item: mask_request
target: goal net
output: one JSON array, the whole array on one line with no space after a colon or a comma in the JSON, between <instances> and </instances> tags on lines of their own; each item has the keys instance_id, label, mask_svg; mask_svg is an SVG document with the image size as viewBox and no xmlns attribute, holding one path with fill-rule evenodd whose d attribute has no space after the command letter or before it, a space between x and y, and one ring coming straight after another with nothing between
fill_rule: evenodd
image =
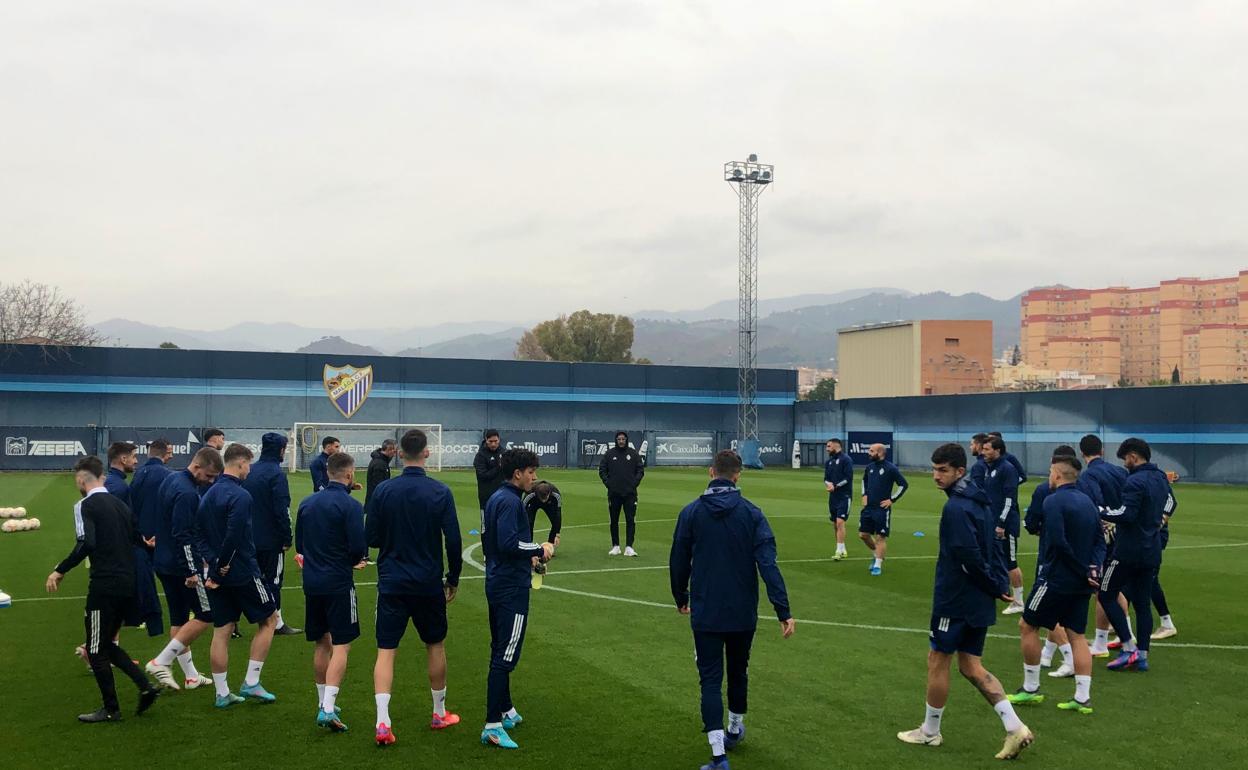
<instances>
[{"instance_id":1,"label":"goal net","mask_svg":"<svg viewBox=\"0 0 1248 770\"><path fill-rule=\"evenodd\" d=\"M358 469L367 468L372 452L380 447L384 440L393 439L397 442L407 431L414 428L424 431L427 435L430 454L426 467L431 471L440 471L442 467L442 424L368 424L300 422L294 424L289 449L288 467L295 471L306 471L309 464L322 452L322 441L327 437L337 438L341 445L341 451L346 451L354 457Z\"/></svg>"}]
</instances>

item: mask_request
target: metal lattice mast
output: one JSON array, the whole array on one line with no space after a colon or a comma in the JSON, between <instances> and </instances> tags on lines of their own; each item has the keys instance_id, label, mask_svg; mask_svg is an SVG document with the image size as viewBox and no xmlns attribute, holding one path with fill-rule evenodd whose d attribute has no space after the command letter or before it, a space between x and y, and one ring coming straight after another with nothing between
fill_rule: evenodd
<instances>
[{"instance_id":1,"label":"metal lattice mast","mask_svg":"<svg viewBox=\"0 0 1248 770\"><path fill-rule=\"evenodd\" d=\"M739 259L738 366L738 431L740 440L758 440L757 374L758 278L758 200L774 177L774 166L758 163L757 155L750 154L745 162L729 162L724 165L724 179L733 186L739 200L739 226L738 237Z\"/></svg>"}]
</instances>

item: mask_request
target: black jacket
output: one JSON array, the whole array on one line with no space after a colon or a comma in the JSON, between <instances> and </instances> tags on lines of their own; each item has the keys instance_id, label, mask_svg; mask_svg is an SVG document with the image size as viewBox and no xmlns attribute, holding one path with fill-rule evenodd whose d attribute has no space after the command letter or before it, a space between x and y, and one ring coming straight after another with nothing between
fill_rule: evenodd
<instances>
[{"instance_id":1,"label":"black jacket","mask_svg":"<svg viewBox=\"0 0 1248 770\"><path fill-rule=\"evenodd\" d=\"M501 464L500 460L502 452L501 448L492 451L488 449L483 441L474 459L473 464L476 475L478 491L479 506L482 511L493 493L499 489L503 483Z\"/></svg>"},{"instance_id":2,"label":"black jacket","mask_svg":"<svg viewBox=\"0 0 1248 770\"><path fill-rule=\"evenodd\" d=\"M638 451L630 447L620 448L613 446L604 454L599 467L599 476L610 494L625 497L636 496L638 487L644 475L644 463Z\"/></svg>"},{"instance_id":3,"label":"black jacket","mask_svg":"<svg viewBox=\"0 0 1248 770\"><path fill-rule=\"evenodd\" d=\"M392 458L385 457L380 448L373 451L370 456L371 457L367 472L365 490L365 507L369 503L377 486L390 478Z\"/></svg>"},{"instance_id":4,"label":"black jacket","mask_svg":"<svg viewBox=\"0 0 1248 770\"><path fill-rule=\"evenodd\" d=\"M71 553L57 565L56 571L64 575L85 559L90 558L88 593L93 595L129 597L135 594L135 547L143 544L138 531L137 520L130 508L119 498L102 490L88 495L75 506L76 544Z\"/></svg>"}]
</instances>

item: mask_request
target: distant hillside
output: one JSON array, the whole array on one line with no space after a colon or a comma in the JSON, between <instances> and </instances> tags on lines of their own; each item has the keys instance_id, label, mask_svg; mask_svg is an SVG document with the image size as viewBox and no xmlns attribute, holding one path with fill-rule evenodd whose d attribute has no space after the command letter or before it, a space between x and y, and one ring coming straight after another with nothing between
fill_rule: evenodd
<instances>
[{"instance_id":1,"label":"distant hillside","mask_svg":"<svg viewBox=\"0 0 1248 770\"><path fill-rule=\"evenodd\" d=\"M820 294L804 294L778 298L759 300L759 318L772 314L805 307L840 303L873 294L912 296L911 292L895 288L879 287ZM739 301L735 298L721 301L700 309L676 311L654 310L644 310L633 313L632 318L660 321L677 321L694 322L712 320L732 320L737 318Z\"/></svg>"},{"instance_id":2,"label":"distant hillside","mask_svg":"<svg viewBox=\"0 0 1248 770\"><path fill-rule=\"evenodd\" d=\"M321 338L293 352L300 353L308 353L342 355L365 355L378 356L383 355L380 351L369 346L353 343L335 335Z\"/></svg>"},{"instance_id":3,"label":"distant hillside","mask_svg":"<svg viewBox=\"0 0 1248 770\"><path fill-rule=\"evenodd\" d=\"M525 330L521 327L516 327L492 334L472 334L446 341L417 348L407 348L398 352L400 356L483 359L512 359L518 340Z\"/></svg>"}]
</instances>

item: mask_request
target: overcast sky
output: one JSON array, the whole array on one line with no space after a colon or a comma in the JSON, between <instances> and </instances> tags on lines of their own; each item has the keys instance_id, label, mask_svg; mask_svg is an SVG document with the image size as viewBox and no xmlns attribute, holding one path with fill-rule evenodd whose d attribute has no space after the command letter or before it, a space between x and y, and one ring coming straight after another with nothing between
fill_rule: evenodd
<instances>
[{"instance_id":1,"label":"overcast sky","mask_svg":"<svg viewBox=\"0 0 1248 770\"><path fill-rule=\"evenodd\" d=\"M583 307L610 312L701 307L736 292L736 202L721 165L753 151L776 166L776 183L762 198L760 293L765 297L883 285L1009 297L1037 283L1142 285L1178 275L1226 276L1248 267L1248 18L1239 2L684 2L256 2L6 2L0 13L0 281L27 278L56 284L80 298L94 321L116 316L198 329L243 320L339 323L344 328L551 315Z\"/></svg>"}]
</instances>

